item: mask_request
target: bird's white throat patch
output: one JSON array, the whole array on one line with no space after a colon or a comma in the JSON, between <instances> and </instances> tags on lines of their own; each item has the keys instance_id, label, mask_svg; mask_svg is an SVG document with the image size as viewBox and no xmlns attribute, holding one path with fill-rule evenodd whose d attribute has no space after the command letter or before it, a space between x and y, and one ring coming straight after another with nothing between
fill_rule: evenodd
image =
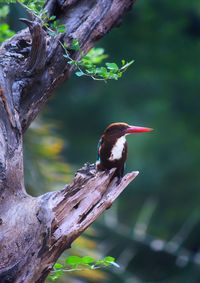
<instances>
[{"instance_id":1,"label":"bird's white throat patch","mask_svg":"<svg viewBox=\"0 0 200 283\"><path fill-rule=\"evenodd\" d=\"M119 138L114 145L111 151L111 154L109 158L110 161L117 160L121 158L122 157L122 153L124 148L124 145L126 141L125 136L123 136Z\"/></svg>"}]
</instances>

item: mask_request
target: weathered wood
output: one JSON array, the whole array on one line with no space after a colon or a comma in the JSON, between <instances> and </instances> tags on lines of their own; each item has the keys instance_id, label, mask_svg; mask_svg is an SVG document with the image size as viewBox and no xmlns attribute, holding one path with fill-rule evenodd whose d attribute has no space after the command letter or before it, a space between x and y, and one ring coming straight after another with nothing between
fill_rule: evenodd
<instances>
[{"instance_id":1,"label":"weathered wood","mask_svg":"<svg viewBox=\"0 0 200 283\"><path fill-rule=\"evenodd\" d=\"M27 195L24 187L23 164L23 134L43 107L50 96L55 87L70 76L72 69L63 56L63 49L60 44L60 40L69 44L74 38L79 41L83 55L91 48L97 40L104 36L113 26L117 24L126 11L130 8L135 0L68 0L64 1L58 0L47 0L45 7L50 15L56 15L66 27L66 33L51 38L37 19L23 20L28 26L2 45L0 49L0 260L0 283L23 283L43 282L56 260L65 249L69 248L74 239L78 237L103 211L111 206L113 202L131 181L137 176L138 172L133 172L126 175L118 185L114 180L110 183L113 172L97 172L94 166L86 166L78 172L72 183L60 191L46 194L36 198ZM80 52L72 52L71 57L80 59Z\"/></svg>"},{"instance_id":2,"label":"weathered wood","mask_svg":"<svg viewBox=\"0 0 200 283\"><path fill-rule=\"evenodd\" d=\"M45 35L46 35L42 27L39 23L25 19L19 19L23 22L29 27L30 32L32 39L31 51L27 60L27 66L25 67L30 75L34 75L34 72L38 72L44 68L46 61L46 40Z\"/></svg>"},{"instance_id":3,"label":"weathered wood","mask_svg":"<svg viewBox=\"0 0 200 283\"><path fill-rule=\"evenodd\" d=\"M104 211L111 206L113 202L132 180L137 176L138 172L133 172L126 175L118 185L115 178L110 184L110 180L115 170L115 168L109 172L96 172L96 169L88 169L87 165L81 172L77 172L72 184L66 186L63 190L49 193L38 197L25 196L19 200L9 202L10 206L4 212L1 218L0 239L1 250L0 275L0 282L24 282L28 283L37 282L42 282L48 274L56 260L63 251L71 246L71 243Z\"/></svg>"}]
</instances>

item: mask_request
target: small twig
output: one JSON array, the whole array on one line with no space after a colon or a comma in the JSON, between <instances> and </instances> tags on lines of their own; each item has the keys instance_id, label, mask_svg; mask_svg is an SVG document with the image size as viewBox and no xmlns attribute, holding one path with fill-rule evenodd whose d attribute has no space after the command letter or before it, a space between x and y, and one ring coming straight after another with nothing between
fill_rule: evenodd
<instances>
[{"instance_id":1,"label":"small twig","mask_svg":"<svg viewBox=\"0 0 200 283\"><path fill-rule=\"evenodd\" d=\"M81 271L90 270L94 270L102 268L102 266L97 266L99 267L95 266L97 267L79 268L65 269L58 269L50 271L53 272L51 273L59 271L68 272Z\"/></svg>"},{"instance_id":2,"label":"small twig","mask_svg":"<svg viewBox=\"0 0 200 283\"><path fill-rule=\"evenodd\" d=\"M24 8L25 8L30 15L33 16L39 20L39 22L43 22L42 21L41 17L44 12L43 10L42 13L39 15L36 14L33 9L31 9L26 5L22 2L17 0L17 4L18 3Z\"/></svg>"}]
</instances>

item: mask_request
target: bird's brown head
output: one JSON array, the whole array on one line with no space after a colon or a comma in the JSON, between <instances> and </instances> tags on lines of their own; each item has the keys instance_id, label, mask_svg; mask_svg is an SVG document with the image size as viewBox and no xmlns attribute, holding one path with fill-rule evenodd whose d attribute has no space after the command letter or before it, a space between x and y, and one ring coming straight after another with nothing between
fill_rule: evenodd
<instances>
[{"instance_id":1,"label":"bird's brown head","mask_svg":"<svg viewBox=\"0 0 200 283\"><path fill-rule=\"evenodd\" d=\"M117 122L119 123L113 123L108 126L104 132L104 137L106 137L112 139L117 139L128 134L141 133L145 132L149 132L153 130L152 128L143 127L135 126L128 125L127 123Z\"/></svg>"}]
</instances>

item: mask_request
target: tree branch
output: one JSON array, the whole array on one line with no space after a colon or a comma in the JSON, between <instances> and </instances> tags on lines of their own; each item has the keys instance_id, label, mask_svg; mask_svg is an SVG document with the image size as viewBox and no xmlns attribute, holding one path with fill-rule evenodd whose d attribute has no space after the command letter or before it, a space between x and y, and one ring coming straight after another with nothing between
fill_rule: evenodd
<instances>
[{"instance_id":1,"label":"tree branch","mask_svg":"<svg viewBox=\"0 0 200 283\"><path fill-rule=\"evenodd\" d=\"M66 58L63 57L63 49L58 43L60 37L53 38L46 33L42 28L39 22L32 22L27 20L23 20L29 26L30 34L26 28L4 44L1 49L3 65L5 61L13 66L12 72L14 92L17 93L17 98L20 105L20 122L24 133L30 124L40 111L43 106L51 95L56 86L68 78L72 71L72 67L67 62ZM69 46L73 39L79 40L81 48L81 54L85 54L94 44L98 40L106 34L112 27L116 25L127 10L131 8L134 0L93 0L71 1L55 1L49 0L46 4L46 8L50 15L54 14L66 27L66 31L61 37ZM70 55L75 59L80 58L80 52L78 51Z\"/></svg>"},{"instance_id":2,"label":"tree branch","mask_svg":"<svg viewBox=\"0 0 200 283\"><path fill-rule=\"evenodd\" d=\"M24 197L20 202L14 202L8 207L6 212L1 219L1 235L4 235L0 242L1 246L0 281L3 282L10 278L11 282L24 282L28 283L37 282L42 282L52 268L55 262L60 255L66 248L70 248L73 241L93 222L107 209L111 206L114 201L127 186L138 174L138 172L133 172L125 175L119 184L115 179L111 182L115 168L108 172L96 172L94 165L89 166L85 165L75 176L73 182L62 190L46 194L36 198L28 196ZM15 231L15 237L13 237L13 228ZM11 249L13 253L7 253ZM15 278L20 278L20 281Z\"/></svg>"},{"instance_id":3,"label":"tree branch","mask_svg":"<svg viewBox=\"0 0 200 283\"><path fill-rule=\"evenodd\" d=\"M34 74L34 72L37 72L43 69L45 65L46 59L46 42L45 33L42 27L39 23L27 20L28 19L19 19L23 22L28 26L31 34L32 40L32 45L29 57L28 57L26 69L28 70L30 75Z\"/></svg>"},{"instance_id":4,"label":"tree branch","mask_svg":"<svg viewBox=\"0 0 200 283\"><path fill-rule=\"evenodd\" d=\"M22 135L40 111L52 93L53 89L71 74L72 68L63 56L63 49L59 41L64 41L69 45L74 38L78 40L81 47L81 52L74 52L70 54L74 59L78 59L90 49L94 44L100 38L119 22L124 13L130 8L135 0L84 0L80 1L74 0L63 1L47 0L46 7L50 15L54 14L66 27L66 33L53 37L49 36L39 22L35 21L23 20L30 27L23 30L2 45L0 51L0 181L0 282L24 283L43 282L56 260L65 249L70 247L71 243L105 210L111 206L113 202L131 181L137 176L138 172L133 172L126 175L118 185L115 180L111 181L114 171L107 172L97 172L94 166L86 166L77 173L72 184L67 186L61 191L46 194L36 198L27 195L24 187Z\"/></svg>"}]
</instances>

